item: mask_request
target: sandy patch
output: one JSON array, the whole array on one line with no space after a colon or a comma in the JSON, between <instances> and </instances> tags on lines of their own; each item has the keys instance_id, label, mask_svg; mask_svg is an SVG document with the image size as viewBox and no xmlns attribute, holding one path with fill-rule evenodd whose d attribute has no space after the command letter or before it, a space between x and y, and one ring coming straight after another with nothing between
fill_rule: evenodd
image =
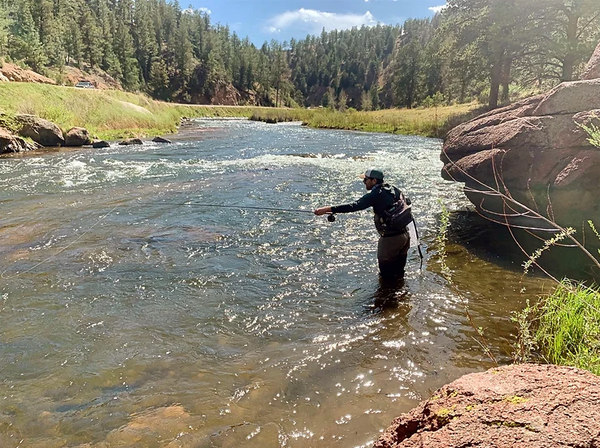
<instances>
[{"instance_id":1,"label":"sandy patch","mask_svg":"<svg viewBox=\"0 0 600 448\"><path fill-rule=\"evenodd\" d=\"M132 103L123 101L119 101L119 103L120 103L126 107L137 111L142 113L149 114L153 114L149 110L141 106L136 105Z\"/></svg>"}]
</instances>

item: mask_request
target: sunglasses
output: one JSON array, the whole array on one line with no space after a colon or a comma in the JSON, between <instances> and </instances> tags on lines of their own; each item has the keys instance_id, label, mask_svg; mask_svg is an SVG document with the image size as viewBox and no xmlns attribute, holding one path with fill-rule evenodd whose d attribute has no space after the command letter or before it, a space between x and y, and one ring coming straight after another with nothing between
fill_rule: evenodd
<instances>
[{"instance_id":1,"label":"sunglasses","mask_svg":"<svg viewBox=\"0 0 600 448\"><path fill-rule=\"evenodd\" d=\"M373 179L371 178L366 177L364 178L363 179L363 183L365 183L366 185L367 181L368 180Z\"/></svg>"}]
</instances>

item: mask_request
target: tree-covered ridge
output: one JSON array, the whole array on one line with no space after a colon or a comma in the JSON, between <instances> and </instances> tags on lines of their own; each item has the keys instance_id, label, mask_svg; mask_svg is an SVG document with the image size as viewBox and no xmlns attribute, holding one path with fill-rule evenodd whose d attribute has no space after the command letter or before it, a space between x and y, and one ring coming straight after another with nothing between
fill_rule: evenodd
<instances>
[{"instance_id":1,"label":"tree-covered ridge","mask_svg":"<svg viewBox=\"0 0 600 448\"><path fill-rule=\"evenodd\" d=\"M41 73L71 65L104 71L120 82L126 90L142 90L159 99L182 102L226 102L233 94L238 102L262 105L320 105L342 109L349 107L367 110L397 106L402 107L483 99L493 107L509 99L510 89L535 91L575 77L600 38L600 10L596 0L449 0L447 8L431 19L412 19L399 26L380 25L326 33L288 42L271 41L258 48L246 38L242 38L226 26L211 23L210 16L191 8L183 9L177 1L157 0L0 0L0 57L22 63Z\"/></svg>"}]
</instances>

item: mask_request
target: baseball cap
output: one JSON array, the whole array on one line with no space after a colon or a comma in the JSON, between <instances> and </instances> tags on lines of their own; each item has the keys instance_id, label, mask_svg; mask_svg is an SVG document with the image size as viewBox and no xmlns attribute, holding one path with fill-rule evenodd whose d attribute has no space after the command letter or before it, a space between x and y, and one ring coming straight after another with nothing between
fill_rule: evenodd
<instances>
[{"instance_id":1,"label":"baseball cap","mask_svg":"<svg viewBox=\"0 0 600 448\"><path fill-rule=\"evenodd\" d=\"M384 175L382 171L375 169L368 169L365 173L364 175L360 175L361 178L372 178L380 180L384 180Z\"/></svg>"}]
</instances>

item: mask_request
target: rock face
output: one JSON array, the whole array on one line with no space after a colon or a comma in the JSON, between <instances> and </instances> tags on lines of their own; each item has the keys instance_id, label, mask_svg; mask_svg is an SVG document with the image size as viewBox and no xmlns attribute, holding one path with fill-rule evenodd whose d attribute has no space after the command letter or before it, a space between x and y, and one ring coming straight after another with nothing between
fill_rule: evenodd
<instances>
[{"instance_id":1,"label":"rock face","mask_svg":"<svg viewBox=\"0 0 600 448\"><path fill-rule=\"evenodd\" d=\"M31 115L22 114L15 117L20 127L19 132L21 136L30 138L40 145L49 147L54 146L63 146L65 143L64 137L61 129L53 123L47 120Z\"/></svg>"},{"instance_id":2,"label":"rock face","mask_svg":"<svg viewBox=\"0 0 600 448\"><path fill-rule=\"evenodd\" d=\"M579 125L600 125L600 78L586 80L562 83L549 92L482 115L453 129L446 137L441 158L445 165L441 175L446 179L465 183L467 196L481 213L496 221L504 221L506 215L514 215L509 219L510 223L539 227L539 221L516 215L526 211L518 208L514 211L505 208L506 202L496 196L490 195L488 186L510 193L514 199L565 226L580 227L590 219L600 224L600 190L598 186L598 174L600 167L600 149L588 142L589 136Z\"/></svg>"},{"instance_id":3,"label":"rock face","mask_svg":"<svg viewBox=\"0 0 600 448\"><path fill-rule=\"evenodd\" d=\"M24 69L15 64L4 62L0 68L0 81L9 82L9 81L16 82L29 82L49 84L57 84L55 80L46 77L30 70Z\"/></svg>"},{"instance_id":4,"label":"rock face","mask_svg":"<svg viewBox=\"0 0 600 448\"><path fill-rule=\"evenodd\" d=\"M28 151L37 149L37 146L28 142L21 138L12 134L6 130L0 127L0 154L9 153L16 153L24 151Z\"/></svg>"},{"instance_id":5,"label":"rock face","mask_svg":"<svg viewBox=\"0 0 600 448\"><path fill-rule=\"evenodd\" d=\"M581 77L581 79L586 80L600 78L600 42L594 52L584 72Z\"/></svg>"},{"instance_id":6,"label":"rock face","mask_svg":"<svg viewBox=\"0 0 600 448\"><path fill-rule=\"evenodd\" d=\"M475 446L486 447L525 447L529 448L548 447L600 447L600 379L591 373L572 368L544 365L514 365L465 376L437 391L431 399L419 405L409 413L397 417L375 444L374 448L445 448Z\"/></svg>"},{"instance_id":7,"label":"rock face","mask_svg":"<svg viewBox=\"0 0 600 448\"><path fill-rule=\"evenodd\" d=\"M65 138L65 146L80 146L92 144L92 140L89 133L86 128L74 127L66 133Z\"/></svg>"}]
</instances>

